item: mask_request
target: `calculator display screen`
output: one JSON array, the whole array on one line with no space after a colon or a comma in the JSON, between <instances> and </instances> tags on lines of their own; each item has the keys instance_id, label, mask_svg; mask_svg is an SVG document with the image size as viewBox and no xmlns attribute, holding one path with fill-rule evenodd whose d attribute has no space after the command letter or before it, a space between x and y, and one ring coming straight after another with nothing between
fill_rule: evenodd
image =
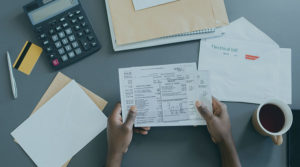
<instances>
[{"instance_id":1,"label":"calculator display screen","mask_svg":"<svg viewBox=\"0 0 300 167\"><path fill-rule=\"evenodd\" d=\"M35 25L46 20L59 14L79 4L78 0L54 0L54 1L28 13L30 19L33 25Z\"/></svg>"}]
</instances>

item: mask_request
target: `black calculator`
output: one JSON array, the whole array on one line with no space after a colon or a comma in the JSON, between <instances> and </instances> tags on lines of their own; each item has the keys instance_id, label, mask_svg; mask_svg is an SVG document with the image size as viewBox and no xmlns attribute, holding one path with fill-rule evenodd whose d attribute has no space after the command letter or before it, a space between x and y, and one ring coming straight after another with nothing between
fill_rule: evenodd
<instances>
[{"instance_id":1,"label":"black calculator","mask_svg":"<svg viewBox=\"0 0 300 167\"><path fill-rule=\"evenodd\" d=\"M51 66L56 70L60 69L78 61L100 50L101 46L83 9L81 5L79 0L37 0L33 2L24 6L24 11L28 16L39 39L43 48L44 53L46 54L50 61Z\"/></svg>"}]
</instances>

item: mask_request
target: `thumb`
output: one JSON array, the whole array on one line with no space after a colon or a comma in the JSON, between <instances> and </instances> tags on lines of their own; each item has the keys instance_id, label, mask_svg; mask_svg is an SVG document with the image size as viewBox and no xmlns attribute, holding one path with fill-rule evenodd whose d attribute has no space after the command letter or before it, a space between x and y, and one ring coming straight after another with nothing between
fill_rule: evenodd
<instances>
[{"instance_id":1,"label":"thumb","mask_svg":"<svg viewBox=\"0 0 300 167\"><path fill-rule=\"evenodd\" d=\"M136 107L134 106L132 106L129 111L127 117L127 118L124 124L125 125L132 128L135 121L137 110L136 112Z\"/></svg>"},{"instance_id":2,"label":"thumb","mask_svg":"<svg viewBox=\"0 0 300 167\"><path fill-rule=\"evenodd\" d=\"M207 107L203 105L202 104L200 101L196 101L196 104L195 104L198 111L206 121L207 121L213 117L213 114L210 112L209 111Z\"/></svg>"}]
</instances>

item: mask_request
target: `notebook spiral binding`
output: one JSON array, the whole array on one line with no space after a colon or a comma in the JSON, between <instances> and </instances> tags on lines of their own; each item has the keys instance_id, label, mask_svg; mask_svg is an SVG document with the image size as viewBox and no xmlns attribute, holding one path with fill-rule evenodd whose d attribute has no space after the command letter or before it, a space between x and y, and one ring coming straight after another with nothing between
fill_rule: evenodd
<instances>
[{"instance_id":1,"label":"notebook spiral binding","mask_svg":"<svg viewBox=\"0 0 300 167\"><path fill-rule=\"evenodd\" d=\"M216 28L209 28L201 30L200 30L189 32L178 34L168 36L162 37L160 38L170 38L175 37L186 36L200 34L210 33L215 32Z\"/></svg>"}]
</instances>

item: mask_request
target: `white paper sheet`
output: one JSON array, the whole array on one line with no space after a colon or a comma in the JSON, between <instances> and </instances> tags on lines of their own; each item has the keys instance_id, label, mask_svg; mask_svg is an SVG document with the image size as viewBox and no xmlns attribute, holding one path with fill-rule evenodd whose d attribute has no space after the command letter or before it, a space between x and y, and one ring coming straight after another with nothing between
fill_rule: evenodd
<instances>
[{"instance_id":1,"label":"white paper sheet","mask_svg":"<svg viewBox=\"0 0 300 167\"><path fill-rule=\"evenodd\" d=\"M135 10L140 10L156 6L161 5L167 3L177 1L175 0L132 0L133 2L133 3Z\"/></svg>"},{"instance_id":2,"label":"white paper sheet","mask_svg":"<svg viewBox=\"0 0 300 167\"><path fill-rule=\"evenodd\" d=\"M136 105L138 113L135 123L135 127L152 126L172 126L195 125L204 125L205 121L201 118L194 105L196 100L202 100L207 106L211 108L211 96L209 86L209 76L208 71L203 71L197 72L196 65L195 63L187 63L185 64L177 64L157 66L136 67L119 69L120 89L121 93L122 109L123 120L125 120L129 109L132 105Z\"/></svg>"},{"instance_id":3,"label":"white paper sheet","mask_svg":"<svg viewBox=\"0 0 300 167\"><path fill-rule=\"evenodd\" d=\"M12 132L11 134L29 156L35 163L38 167L60 167L70 159L94 138L102 131L106 128L107 122L107 118L84 92L75 81L72 81L66 86L50 100Z\"/></svg>"},{"instance_id":4,"label":"white paper sheet","mask_svg":"<svg viewBox=\"0 0 300 167\"><path fill-rule=\"evenodd\" d=\"M251 103L261 103L266 100L275 98L283 101L289 104L291 103L291 93L290 84L291 79L290 74L291 64L290 59L289 50L283 50L274 45L264 44L256 42L252 42L243 40L239 40L220 38L221 39L213 40L201 41L199 61L199 67L210 69L211 77L211 88L212 94L222 101L231 101Z\"/></svg>"}]
</instances>

